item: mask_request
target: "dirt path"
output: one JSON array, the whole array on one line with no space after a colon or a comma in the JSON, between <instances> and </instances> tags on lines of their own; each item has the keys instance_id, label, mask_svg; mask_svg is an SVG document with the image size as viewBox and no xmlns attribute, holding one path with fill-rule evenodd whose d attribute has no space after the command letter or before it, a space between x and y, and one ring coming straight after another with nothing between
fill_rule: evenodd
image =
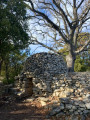
<instances>
[{"instance_id":1,"label":"dirt path","mask_svg":"<svg viewBox=\"0 0 90 120\"><path fill-rule=\"evenodd\" d=\"M0 120L64 120L59 118L57 119L58 118L50 119L46 119L46 115L48 114L48 110L42 107L42 106L38 100L36 99L35 99L32 101L27 101L27 99L25 99L21 101L22 100L17 101L16 102L15 97L10 96L6 96L2 99L0 99ZM86 119L86 120L90 120L90 114Z\"/></svg>"},{"instance_id":2,"label":"dirt path","mask_svg":"<svg viewBox=\"0 0 90 120\"><path fill-rule=\"evenodd\" d=\"M45 118L45 117L47 113L47 111L43 108L41 107L40 103L35 100L36 101L30 102L21 101L17 102L13 101L12 103L8 102L10 103L7 102L0 106L0 120L48 120L46 119Z\"/></svg>"}]
</instances>

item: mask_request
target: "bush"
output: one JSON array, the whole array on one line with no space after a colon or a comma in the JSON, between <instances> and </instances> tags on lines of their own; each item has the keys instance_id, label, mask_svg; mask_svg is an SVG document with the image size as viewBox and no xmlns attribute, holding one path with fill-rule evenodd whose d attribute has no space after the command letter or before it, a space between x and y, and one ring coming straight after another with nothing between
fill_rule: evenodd
<instances>
[{"instance_id":1,"label":"bush","mask_svg":"<svg viewBox=\"0 0 90 120\"><path fill-rule=\"evenodd\" d=\"M3 80L3 84L10 84L14 83L14 79L8 79L8 81L5 77Z\"/></svg>"}]
</instances>

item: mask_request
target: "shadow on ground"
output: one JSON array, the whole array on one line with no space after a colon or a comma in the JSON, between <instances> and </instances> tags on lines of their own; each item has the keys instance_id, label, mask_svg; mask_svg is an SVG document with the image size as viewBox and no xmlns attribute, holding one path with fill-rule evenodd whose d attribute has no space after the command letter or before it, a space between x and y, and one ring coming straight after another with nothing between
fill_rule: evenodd
<instances>
[{"instance_id":1,"label":"shadow on ground","mask_svg":"<svg viewBox=\"0 0 90 120\"><path fill-rule=\"evenodd\" d=\"M39 103L35 103L38 104L38 107L33 104L32 104L28 102L25 102L19 101L17 102L9 103L5 103L1 106L0 107L0 120L45 120L46 111L42 108L39 106Z\"/></svg>"}]
</instances>

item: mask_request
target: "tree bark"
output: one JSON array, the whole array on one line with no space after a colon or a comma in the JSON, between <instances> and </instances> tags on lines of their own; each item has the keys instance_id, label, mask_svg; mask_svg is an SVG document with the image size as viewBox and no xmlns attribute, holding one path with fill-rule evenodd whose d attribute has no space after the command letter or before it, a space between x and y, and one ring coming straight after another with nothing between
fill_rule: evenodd
<instances>
[{"instance_id":1,"label":"tree bark","mask_svg":"<svg viewBox=\"0 0 90 120\"><path fill-rule=\"evenodd\" d=\"M2 66L3 60L0 60L0 76L1 74Z\"/></svg>"},{"instance_id":2,"label":"tree bark","mask_svg":"<svg viewBox=\"0 0 90 120\"><path fill-rule=\"evenodd\" d=\"M66 56L66 59L68 72L74 72L74 66L76 58L76 55L74 54L68 53L70 54Z\"/></svg>"},{"instance_id":3,"label":"tree bark","mask_svg":"<svg viewBox=\"0 0 90 120\"><path fill-rule=\"evenodd\" d=\"M7 82L9 78L8 69L8 65L9 64L5 63L5 67L6 77Z\"/></svg>"}]
</instances>

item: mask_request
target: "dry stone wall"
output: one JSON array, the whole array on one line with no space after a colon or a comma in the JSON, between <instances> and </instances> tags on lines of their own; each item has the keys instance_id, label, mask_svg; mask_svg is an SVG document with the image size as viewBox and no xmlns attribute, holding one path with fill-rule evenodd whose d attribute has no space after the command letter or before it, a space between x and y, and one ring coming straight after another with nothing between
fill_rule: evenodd
<instances>
[{"instance_id":1,"label":"dry stone wall","mask_svg":"<svg viewBox=\"0 0 90 120\"><path fill-rule=\"evenodd\" d=\"M51 78L43 77L38 77L34 78L30 77L29 72L27 73L25 73L25 78L23 78L23 81L20 81L21 88L24 92L23 91L23 96L28 96L29 94L31 95L29 91L31 89L33 97L35 96L40 97L45 97L45 98L50 96L53 97L58 97L59 99L58 103L61 104L57 107L52 107L51 111L50 109L49 117L53 116L60 117L65 116L69 116L70 118L68 119L74 120L74 118L76 118L76 115L80 116L80 120L85 120L84 117L88 114L90 113L90 72L81 72L76 73L76 72L65 74L59 74L52 77L52 81ZM32 86L30 87L28 86L27 88L26 86L28 82L28 81L32 80ZM79 118L75 119L75 120L79 120Z\"/></svg>"},{"instance_id":2,"label":"dry stone wall","mask_svg":"<svg viewBox=\"0 0 90 120\"><path fill-rule=\"evenodd\" d=\"M36 95L40 94L43 95L45 94L50 95L46 93L50 92L49 93L51 92L52 94L52 92L49 82L51 82L53 78L53 76L63 73L66 73L67 69L66 64L64 61L63 57L59 55L53 53L49 53L41 52L43 53L38 53L33 55L26 60L23 71L22 72L19 77L20 78L16 77L16 79L19 79L19 85L15 85L19 87L17 88L20 88L20 90L23 94L27 96L30 92L31 91L33 91L33 94L38 94ZM28 88L26 85L27 83L25 82L29 81L30 83L29 79L34 79L32 80L33 88L31 86L31 90L30 91L30 87L28 84ZM26 90L27 89L27 93L25 92ZM19 94L21 94L20 92Z\"/></svg>"},{"instance_id":3,"label":"dry stone wall","mask_svg":"<svg viewBox=\"0 0 90 120\"><path fill-rule=\"evenodd\" d=\"M89 72L85 73L77 72L79 73L70 73L67 75L65 74L61 74L57 76L57 75L52 77L52 79L50 78L44 78L40 77L32 78L29 76L29 73L27 73L25 78L23 78L23 81L19 81L19 84L18 81L16 87L18 84L19 88L25 89L29 88L33 89L33 94L37 96L47 96L51 95L53 96L57 96L61 98L64 97L64 98L66 97L75 98L82 99L87 96L87 98L90 94L90 74ZM30 82L31 81L33 82Z\"/></svg>"},{"instance_id":4,"label":"dry stone wall","mask_svg":"<svg viewBox=\"0 0 90 120\"><path fill-rule=\"evenodd\" d=\"M53 53L49 53L41 52L43 53L38 53L33 55L26 60L23 71L21 75L23 76L26 71L26 73L29 72L29 74L30 74L35 77L42 77L40 76L44 77L55 76L53 75L64 73L67 71L66 63L64 61L63 57L59 55Z\"/></svg>"},{"instance_id":5,"label":"dry stone wall","mask_svg":"<svg viewBox=\"0 0 90 120\"><path fill-rule=\"evenodd\" d=\"M69 119L74 120L75 115L85 115L89 113L90 113L90 72L80 72L76 73L76 72L71 73L67 73L67 70L66 65L62 57L55 54L47 53L40 53L36 54L27 59L23 70L21 74L15 78L17 79L15 85L21 91L18 93L16 92L17 95L21 97L30 96L32 95L34 97L50 97L48 96L54 97L58 97L60 100L57 102L61 104L57 107L53 108L52 109L50 113L49 116L55 116L59 117L65 115L70 115L70 114L74 115L74 117ZM82 117L81 120L84 120ZM75 119L75 120L79 120L77 119Z\"/></svg>"},{"instance_id":6,"label":"dry stone wall","mask_svg":"<svg viewBox=\"0 0 90 120\"><path fill-rule=\"evenodd\" d=\"M62 77L58 76L60 77L55 77L57 80L58 81L53 83L55 83L54 86L57 84L58 85L54 91L52 95L54 96L58 96L60 99L59 103L61 104L57 107L53 108L52 109L50 112L49 116L54 116L58 117L65 116L69 116L69 119L74 120L74 119L77 120L85 120L87 114L90 114L90 72L83 73L79 72L81 73L77 72L79 73L69 73L68 76L64 76L64 74Z\"/></svg>"}]
</instances>

